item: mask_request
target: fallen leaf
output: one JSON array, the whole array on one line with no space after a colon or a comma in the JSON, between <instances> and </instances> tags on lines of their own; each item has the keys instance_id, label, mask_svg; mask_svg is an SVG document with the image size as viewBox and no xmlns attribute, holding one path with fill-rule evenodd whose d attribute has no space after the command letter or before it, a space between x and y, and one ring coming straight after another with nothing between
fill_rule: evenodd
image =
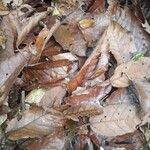
<instances>
[{"instance_id":1,"label":"fallen leaf","mask_svg":"<svg viewBox=\"0 0 150 150\"><path fill-rule=\"evenodd\" d=\"M103 111L101 106L95 103L91 102L84 102L77 105L74 105L68 108L68 109L63 111L63 113L65 116L66 117L75 121L78 121L78 117L82 117L86 116L89 117L101 114Z\"/></svg>"},{"instance_id":2,"label":"fallen leaf","mask_svg":"<svg viewBox=\"0 0 150 150\"><path fill-rule=\"evenodd\" d=\"M141 23L131 10L127 7L125 7L121 8L120 6L115 4L115 1L113 1L112 4L109 5L108 12L107 12L110 16L110 18L119 24L129 32L133 37L132 37L135 43L136 49L140 52L144 52L144 53L148 52L149 54L150 48L149 50L150 44L150 34L146 32L144 28L142 27ZM134 24L134 29L133 27Z\"/></svg>"},{"instance_id":3,"label":"fallen leaf","mask_svg":"<svg viewBox=\"0 0 150 150\"><path fill-rule=\"evenodd\" d=\"M81 27L80 29L85 39L88 43L90 45L92 45L93 42L98 41L96 40L102 37L102 35L109 25L110 23L110 19L105 15L107 14L99 14L96 13L92 14L87 14L83 17L86 18L90 18L90 20L93 20L94 24L91 26L87 28L82 29Z\"/></svg>"},{"instance_id":4,"label":"fallen leaf","mask_svg":"<svg viewBox=\"0 0 150 150\"><path fill-rule=\"evenodd\" d=\"M27 150L34 150L32 149L41 150L62 150L64 147L66 138L65 137L63 132L63 128L59 128L61 129L56 129L51 135L44 137L34 141L28 148L27 146Z\"/></svg>"},{"instance_id":5,"label":"fallen leaf","mask_svg":"<svg viewBox=\"0 0 150 150\"><path fill-rule=\"evenodd\" d=\"M108 44L105 40L105 35L103 38L99 40L95 49L87 60L83 66L77 74L74 79L71 80L68 84L68 91L71 92L75 90L76 88L89 79L90 79L95 72L97 65L99 61L99 59L103 59L104 58L105 61L101 64L102 66L99 65L99 71L101 68L101 70L99 74L101 74L105 72L106 70L104 66L103 67L103 63L104 63L106 67L107 62L106 61L107 57L104 53L108 50ZM101 54L101 53L105 55L101 55L104 56L104 57L100 58Z\"/></svg>"},{"instance_id":6,"label":"fallen leaf","mask_svg":"<svg viewBox=\"0 0 150 150\"><path fill-rule=\"evenodd\" d=\"M5 60L0 63L0 71L1 69L0 78L1 78L0 83L0 103L2 103L5 99L6 98L8 93L16 79L18 75L19 75L23 68L27 63L32 55L29 51L26 50L26 47L23 51L22 49L22 53L19 53L10 57L11 58L6 58Z\"/></svg>"},{"instance_id":7,"label":"fallen leaf","mask_svg":"<svg viewBox=\"0 0 150 150\"><path fill-rule=\"evenodd\" d=\"M66 97L65 102L71 105L77 104L87 101L99 102L102 98L106 96L111 90L111 86L107 85L109 86L103 87L99 85L96 85L80 92L77 92L71 96L70 97Z\"/></svg>"},{"instance_id":8,"label":"fallen leaf","mask_svg":"<svg viewBox=\"0 0 150 150\"><path fill-rule=\"evenodd\" d=\"M0 16L8 15L9 13L9 11L7 7L6 8L2 2L0 2Z\"/></svg>"},{"instance_id":9,"label":"fallen leaf","mask_svg":"<svg viewBox=\"0 0 150 150\"><path fill-rule=\"evenodd\" d=\"M141 58L142 59L136 61L132 60L130 61L126 64L122 64L118 66L115 70L114 75L110 78L111 82L114 87L127 87L129 84L129 80L134 81L132 82L137 82L141 80L141 81L147 79L149 79L150 77L150 61L149 57L145 57Z\"/></svg>"},{"instance_id":10,"label":"fallen leaf","mask_svg":"<svg viewBox=\"0 0 150 150\"><path fill-rule=\"evenodd\" d=\"M18 47L26 37L33 28L37 25L39 21L45 17L46 17L46 12L41 12L43 13L36 13L35 15L30 18L29 19L26 23L22 28L20 32L18 34L17 42L16 43L16 47Z\"/></svg>"},{"instance_id":11,"label":"fallen leaf","mask_svg":"<svg viewBox=\"0 0 150 150\"><path fill-rule=\"evenodd\" d=\"M45 38L47 37L48 33L49 30L47 28L43 28L39 34L36 39L36 41L35 45L37 49L35 56L35 57L32 58L32 60L30 60L30 63L37 63L39 60L41 56L42 52L42 48L44 44Z\"/></svg>"},{"instance_id":12,"label":"fallen leaf","mask_svg":"<svg viewBox=\"0 0 150 150\"><path fill-rule=\"evenodd\" d=\"M64 78L68 76L68 68L71 63L71 62L66 59L65 60L61 60L55 61L54 62L48 61L40 63L24 68L24 73L23 71L25 78L25 82L28 83L26 88L28 89L32 88L33 85L35 87L33 88L41 87L55 83L58 83L56 82L64 79Z\"/></svg>"},{"instance_id":13,"label":"fallen leaf","mask_svg":"<svg viewBox=\"0 0 150 150\"><path fill-rule=\"evenodd\" d=\"M65 98L66 93L66 89L64 87L60 86L55 86L57 87L54 87L46 89L36 89L31 91L26 98L25 101L26 102L31 104L34 103L38 106L40 106L44 108L44 110L48 110L53 107L59 107L63 101L64 96Z\"/></svg>"},{"instance_id":14,"label":"fallen leaf","mask_svg":"<svg viewBox=\"0 0 150 150\"><path fill-rule=\"evenodd\" d=\"M31 138L36 137L42 137L42 136L51 134L56 128L62 127L64 122L63 119L63 118L57 111L57 114L54 110L50 112L45 112L41 107L37 107L35 106L29 109L24 112L23 113L21 118L19 121L17 117L11 120L8 125L6 129L7 134L9 135L9 139L14 140L31 137Z\"/></svg>"},{"instance_id":15,"label":"fallen leaf","mask_svg":"<svg viewBox=\"0 0 150 150\"><path fill-rule=\"evenodd\" d=\"M88 10L89 12L93 12L98 9L99 9L100 12L104 12L105 10L105 3L107 3L103 0L94 0L94 2L90 8Z\"/></svg>"},{"instance_id":16,"label":"fallen leaf","mask_svg":"<svg viewBox=\"0 0 150 150\"><path fill-rule=\"evenodd\" d=\"M66 24L62 24L54 34L54 37L57 42L62 46L64 50L68 50L74 54L78 55L79 56L86 56L86 52L87 44L85 40L78 27L78 23L81 19L84 13L82 11L78 11L71 14L67 18L64 23L66 22Z\"/></svg>"},{"instance_id":17,"label":"fallen leaf","mask_svg":"<svg viewBox=\"0 0 150 150\"><path fill-rule=\"evenodd\" d=\"M111 102L113 102L103 107L103 112L101 115L93 117L90 118L91 129L96 133L106 136L113 136L122 135L128 133L134 132L136 130L136 126L141 123L141 121L139 117L138 117L136 105L130 103L130 99L128 95L124 91L121 95L117 95L117 97L118 101L120 96L120 100L124 100L122 98L122 96L124 96L128 98L128 102L123 102L113 103L116 99L114 96L112 97Z\"/></svg>"}]
</instances>

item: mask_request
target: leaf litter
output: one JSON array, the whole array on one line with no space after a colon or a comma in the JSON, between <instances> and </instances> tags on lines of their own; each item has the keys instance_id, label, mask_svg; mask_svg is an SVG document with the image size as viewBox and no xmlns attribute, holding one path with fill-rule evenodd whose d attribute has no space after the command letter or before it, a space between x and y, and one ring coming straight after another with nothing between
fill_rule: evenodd
<instances>
[{"instance_id":1,"label":"leaf litter","mask_svg":"<svg viewBox=\"0 0 150 150\"><path fill-rule=\"evenodd\" d=\"M118 148L128 150L149 148L149 141L150 87L150 36L148 32L149 24L145 28L142 23L149 22L145 8L147 2L132 0L134 1L116 0L65 0L51 1L29 0L19 1L15 0L9 1L0 2L0 79L0 149L29 149L46 150L50 149L55 150L72 149L116 149Z\"/></svg>"}]
</instances>

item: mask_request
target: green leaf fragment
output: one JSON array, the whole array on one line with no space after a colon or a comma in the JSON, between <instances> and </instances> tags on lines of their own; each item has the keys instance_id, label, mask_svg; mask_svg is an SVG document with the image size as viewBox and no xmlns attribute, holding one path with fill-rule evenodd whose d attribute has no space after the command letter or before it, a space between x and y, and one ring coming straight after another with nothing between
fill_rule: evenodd
<instances>
[{"instance_id":1,"label":"green leaf fragment","mask_svg":"<svg viewBox=\"0 0 150 150\"><path fill-rule=\"evenodd\" d=\"M137 53L134 53L132 58L135 62L136 61L144 57L144 53L140 52L135 52Z\"/></svg>"}]
</instances>

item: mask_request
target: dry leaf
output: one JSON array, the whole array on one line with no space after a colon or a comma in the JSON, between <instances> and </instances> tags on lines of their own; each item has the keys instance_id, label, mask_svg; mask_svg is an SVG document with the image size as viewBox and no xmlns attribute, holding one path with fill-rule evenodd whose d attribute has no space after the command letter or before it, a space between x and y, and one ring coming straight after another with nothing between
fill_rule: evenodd
<instances>
[{"instance_id":1,"label":"dry leaf","mask_svg":"<svg viewBox=\"0 0 150 150\"><path fill-rule=\"evenodd\" d=\"M65 144L65 138L63 128L59 128L61 129L56 129L51 135L41 138L32 143L27 149L28 150L34 150L32 149L39 150L62 150Z\"/></svg>"},{"instance_id":2,"label":"dry leaf","mask_svg":"<svg viewBox=\"0 0 150 150\"><path fill-rule=\"evenodd\" d=\"M150 34L148 34L142 26L140 21L139 21L131 10L130 11L128 7L125 7L123 8L118 5L117 6L114 2L116 1L113 1L114 4L110 4L110 6L107 13L110 15L110 18L119 24L129 32L133 37L132 37L134 42L135 42L136 49L141 52L148 52L149 54L150 48L149 50L150 44Z\"/></svg>"},{"instance_id":3,"label":"dry leaf","mask_svg":"<svg viewBox=\"0 0 150 150\"><path fill-rule=\"evenodd\" d=\"M111 90L111 86L107 85L109 86L104 87L97 85L95 86L94 86L85 90L81 91L82 92L77 92L71 96L66 98L65 100L66 102L67 103L71 105L78 104L86 101L90 101L97 102L99 101L108 94Z\"/></svg>"},{"instance_id":4,"label":"dry leaf","mask_svg":"<svg viewBox=\"0 0 150 150\"><path fill-rule=\"evenodd\" d=\"M121 97L120 97L122 100L122 95L123 96L128 97L128 102L123 102L113 103L113 102L116 98L113 96L111 100L112 104L106 105L108 106L103 107L103 114L93 117L90 118L91 128L95 133L106 136L115 136L124 134L128 133L133 132L136 130L136 126L141 123L141 121L139 117L138 117L136 105L130 103L130 99L127 94L124 91L124 93L120 95ZM119 101L119 98L118 99Z\"/></svg>"},{"instance_id":5,"label":"dry leaf","mask_svg":"<svg viewBox=\"0 0 150 150\"><path fill-rule=\"evenodd\" d=\"M54 34L54 36L57 42L62 46L64 50L68 50L74 54L78 55L79 56L86 56L86 41L84 39L77 26L73 27L68 25L61 25L58 29Z\"/></svg>"},{"instance_id":6,"label":"dry leaf","mask_svg":"<svg viewBox=\"0 0 150 150\"><path fill-rule=\"evenodd\" d=\"M95 74L97 65L99 61L99 59L104 61L98 65L99 72L99 75L103 74L106 70L106 68L104 68L108 65L106 65L108 61L105 61L109 59L108 58L107 54L104 53L108 51L108 44L106 40L105 42L105 36L106 38L105 34L102 39L99 40L95 49L87 60L83 66L77 74L74 79L69 82L68 85L68 91L70 92L74 91L77 87L81 85L89 79ZM102 56L102 58L99 57Z\"/></svg>"},{"instance_id":7,"label":"dry leaf","mask_svg":"<svg viewBox=\"0 0 150 150\"><path fill-rule=\"evenodd\" d=\"M60 86L55 86L57 87L54 87L46 89L36 89L31 91L28 96L27 96L25 101L31 104L34 103L38 106L42 106L45 110L47 110L53 107L59 107L63 101L64 96L65 98L66 93L66 89L64 87Z\"/></svg>"},{"instance_id":8,"label":"dry leaf","mask_svg":"<svg viewBox=\"0 0 150 150\"><path fill-rule=\"evenodd\" d=\"M61 81L62 80L66 77L67 77L69 72L68 71L69 65L71 65L71 62L66 59L64 60L60 60L52 62L53 61L48 61L40 63L24 68L24 72L25 80L27 84L26 88L29 89L40 87L43 87L49 85L54 84Z\"/></svg>"},{"instance_id":9,"label":"dry leaf","mask_svg":"<svg viewBox=\"0 0 150 150\"><path fill-rule=\"evenodd\" d=\"M77 105L74 105L68 108L67 110L63 111L63 113L65 116L66 117L72 119L76 121L78 121L78 117L81 116L81 117L85 116L89 117L101 114L103 111L101 106L99 105L97 104L99 103L89 102L84 102Z\"/></svg>"},{"instance_id":10,"label":"dry leaf","mask_svg":"<svg viewBox=\"0 0 150 150\"><path fill-rule=\"evenodd\" d=\"M66 24L62 24L54 34L54 36L57 42L62 46L64 50L69 50L70 52L79 56L86 56L86 52L87 44L85 40L78 27L78 23L81 19L84 13L81 11L77 11L69 15L64 23L66 22Z\"/></svg>"},{"instance_id":11,"label":"dry leaf","mask_svg":"<svg viewBox=\"0 0 150 150\"><path fill-rule=\"evenodd\" d=\"M141 80L149 79L150 77L150 61L149 57L145 57L141 58L142 59L136 61L132 60L126 64L122 64L118 66L115 70L114 75L110 78L111 82L114 87L127 87L129 84L129 80L133 81L134 82L143 81Z\"/></svg>"},{"instance_id":12,"label":"dry leaf","mask_svg":"<svg viewBox=\"0 0 150 150\"><path fill-rule=\"evenodd\" d=\"M47 37L49 30L47 28L43 28L40 32L36 39L36 43L35 43L37 51L36 52L35 57L32 58L32 60L30 60L30 63L37 63L39 60L41 56L42 52L42 48L44 44L45 38Z\"/></svg>"},{"instance_id":13,"label":"dry leaf","mask_svg":"<svg viewBox=\"0 0 150 150\"><path fill-rule=\"evenodd\" d=\"M94 21L94 25L89 27L89 28L84 29L80 28L81 31L85 39L89 44L90 45L92 45L92 43L101 37L104 32L107 28L110 23L110 21L108 17L104 14L87 14L83 17L85 18L89 18Z\"/></svg>"},{"instance_id":14,"label":"dry leaf","mask_svg":"<svg viewBox=\"0 0 150 150\"><path fill-rule=\"evenodd\" d=\"M99 9L100 12L104 12L105 8L105 2L106 4L105 0L94 0L94 2L92 6L88 9L89 12L93 12L98 9Z\"/></svg>"},{"instance_id":15,"label":"dry leaf","mask_svg":"<svg viewBox=\"0 0 150 150\"><path fill-rule=\"evenodd\" d=\"M64 122L63 119L63 118L57 111L56 113L53 109L51 112L45 112L41 107L37 107L35 106L31 108L29 109L31 110L25 110L27 111L23 112L21 119L19 121L17 117L11 120L8 125L6 129L7 134L9 135L9 139L16 140L23 138L25 138L32 137L30 138L37 137L41 137L45 135L48 135L52 133L54 129L59 128L57 127L62 127Z\"/></svg>"},{"instance_id":16,"label":"dry leaf","mask_svg":"<svg viewBox=\"0 0 150 150\"><path fill-rule=\"evenodd\" d=\"M0 76L1 80L0 81L0 103L2 103L5 99L10 89L18 76L22 70L25 65L26 65L32 54L28 51L25 49L21 52L23 53L19 53L10 57L11 58L6 58L5 60L0 63L0 71L1 69Z\"/></svg>"},{"instance_id":17,"label":"dry leaf","mask_svg":"<svg viewBox=\"0 0 150 150\"><path fill-rule=\"evenodd\" d=\"M9 12L8 8L4 6L2 2L0 2L0 16L8 15L9 13Z\"/></svg>"},{"instance_id":18,"label":"dry leaf","mask_svg":"<svg viewBox=\"0 0 150 150\"><path fill-rule=\"evenodd\" d=\"M46 12L41 12L43 13L37 13L29 19L25 25L23 26L21 30L18 34L18 36L16 46L17 48L19 46L29 33L38 23L39 21L45 17L46 17Z\"/></svg>"}]
</instances>

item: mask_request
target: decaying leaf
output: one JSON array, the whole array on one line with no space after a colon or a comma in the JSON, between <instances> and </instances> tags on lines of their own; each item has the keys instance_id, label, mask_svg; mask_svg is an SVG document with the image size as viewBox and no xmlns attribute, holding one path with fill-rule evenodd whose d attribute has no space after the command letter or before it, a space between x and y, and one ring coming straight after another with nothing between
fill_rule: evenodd
<instances>
[{"instance_id":1,"label":"decaying leaf","mask_svg":"<svg viewBox=\"0 0 150 150\"><path fill-rule=\"evenodd\" d=\"M33 60L30 60L30 64L32 62L33 63L37 63L39 60L41 56L42 52L42 48L44 44L45 38L47 37L48 33L49 30L47 28L43 28L41 32L39 34L36 40L36 43L35 43L37 50L35 55L36 56L31 59Z\"/></svg>"},{"instance_id":2,"label":"decaying leaf","mask_svg":"<svg viewBox=\"0 0 150 150\"><path fill-rule=\"evenodd\" d=\"M34 103L38 106L42 106L45 110L47 110L53 107L59 107L63 101L64 96L65 98L66 91L64 87L60 86L55 86L57 87L52 87L48 89L38 89L32 90L28 96L26 98L25 102L30 103L30 104Z\"/></svg>"},{"instance_id":3,"label":"decaying leaf","mask_svg":"<svg viewBox=\"0 0 150 150\"><path fill-rule=\"evenodd\" d=\"M106 62L106 60L108 60L107 56L104 54L108 49L108 44L105 40L105 34L104 37L98 41L97 45L95 49L87 60L83 66L77 74L74 79L69 82L68 85L68 91L70 92L74 91L77 87L78 86L82 85L82 83L83 83L89 79L94 75L96 68L100 58L103 60L103 57L101 58L99 57L101 56L99 55L104 56L104 61L104 62L101 63L103 64L98 65L99 66L99 70L101 70L99 74L99 75L103 74L106 70L103 65L104 63L105 67L107 63L108 61ZM103 54L105 55L102 55ZM105 63L105 61L106 63L106 64Z\"/></svg>"},{"instance_id":4,"label":"decaying leaf","mask_svg":"<svg viewBox=\"0 0 150 150\"><path fill-rule=\"evenodd\" d=\"M141 80L149 79L150 77L150 59L148 57L145 57L141 58L142 59L136 61L132 60L126 64L122 64L117 67L114 74L111 78L112 79L110 79L113 86L118 87L127 87L129 84L129 80L133 81L134 82L143 81ZM123 83L128 83L126 84Z\"/></svg>"},{"instance_id":5,"label":"decaying leaf","mask_svg":"<svg viewBox=\"0 0 150 150\"><path fill-rule=\"evenodd\" d=\"M0 2L0 16L8 15L9 13L9 11L7 7L6 8L2 2Z\"/></svg>"},{"instance_id":6,"label":"decaying leaf","mask_svg":"<svg viewBox=\"0 0 150 150\"><path fill-rule=\"evenodd\" d=\"M63 23L54 34L54 36L57 42L62 46L64 50L68 50L74 54L75 54L79 56L86 56L86 52L87 44L85 40L78 27L78 22L81 18L83 16L83 12L81 11L73 13L70 15L69 16L67 20L66 19L67 24L63 25Z\"/></svg>"},{"instance_id":7,"label":"decaying leaf","mask_svg":"<svg viewBox=\"0 0 150 150\"><path fill-rule=\"evenodd\" d=\"M13 119L10 121L6 130L7 134L9 135L9 139L15 140L23 138L34 137L42 137L42 136L51 134L55 128L62 127L64 122L63 118L59 113L54 111L54 110L50 112L45 112L41 107L37 107L35 106L31 108L29 109L31 110L25 110L27 111L23 112L21 119L19 121L17 117Z\"/></svg>"},{"instance_id":8,"label":"decaying leaf","mask_svg":"<svg viewBox=\"0 0 150 150\"><path fill-rule=\"evenodd\" d=\"M74 105L68 108L67 110L63 111L63 113L65 116L66 117L72 119L76 121L78 121L78 117L80 116L81 117L85 116L89 117L101 114L103 111L101 106L99 105L97 104L99 103L89 102L84 102L77 105Z\"/></svg>"},{"instance_id":9,"label":"decaying leaf","mask_svg":"<svg viewBox=\"0 0 150 150\"><path fill-rule=\"evenodd\" d=\"M124 91L121 95L117 95L118 100L118 103L116 103L112 102L116 100L117 99L113 96L111 100L112 103L108 104L108 105L103 107L103 112L101 115L93 117L90 118L91 128L93 131L99 134L106 136L114 136L121 135L127 133L133 132L136 130L136 126L142 122L138 116L137 110L137 106L134 104L130 102L130 98L128 96ZM128 98L128 102L120 101L121 100L125 100L121 98L123 96ZM115 93L117 94L117 92Z\"/></svg>"},{"instance_id":10,"label":"decaying leaf","mask_svg":"<svg viewBox=\"0 0 150 150\"><path fill-rule=\"evenodd\" d=\"M1 78L0 83L0 103L2 103L5 99L8 93L11 88L17 77L20 73L25 65L26 65L32 54L28 51L27 52L26 47L22 52L12 56L12 57L6 59L0 63L0 71L1 69L0 78Z\"/></svg>"},{"instance_id":11,"label":"decaying leaf","mask_svg":"<svg viewBox=\"0 0 150 150\"><path fill-rule=\"evenodd\" d=\"M111 86L109 85L104 87L102 86L96 85L92 87L82 91L77 92L71 96L66 98L65 100L66 102L67 103L71 105L76 104L78 104L86 101L97 102L99 101L104 97L111 91Z\"/></svg>"},{"instance_id":12,"label":"decaying leaf","mask_svg":"<svg viewBox=\"0 0 150 150\"><path fill-rule=\"evenodd\" d=\"M110 15L111 19L115 21L128 31L133 37L133 39L135 43L136 49L141 52L143 51L144 53L147 52L149 53L150 41L150 37L149 32L148 34L142 26L141 23L131 10L127 7L122 8L117 4L116 4L114 0L110 5L109 9L108 10L108 14ZM134 24L134 28L133 26Z\"/></svg>"},{"instance_id":13,"label":"decaying leaf","mask_svg":"<svg viewBox=\"0 0 150 150\"><path fill-rule=\"evenodd\" d=\"M63 128L59 128L61 129L56 129L51 135L44 137L34 141L27 149L28 150L34 150L32 149L41 150L62 150L65 144L65 138Z\"/></svg>"},{"instance_id":14,"label":"decaying leaf","mask_svg":"<svg viewBox=\"0 0 150 150\"><path fill-rule=\"evenodd\" d=\"M50 61L45 62L36 64L31 66L29 66L26 68L24 70L25 80L30 84L26 86L32 87L34 85L35 87L33 88L42 87L48 85L48 84L57 83L57 81L63 80L64 78L68 76L68 68L71 63L71 62L66 59L64 60L60 60L52 62Z\"/></svg>"},{"instance_id":15,"label":"decaying leaf","mask_svg":"<svg viewBox=\"0 0 150 150\"><path fill-rule=\"evenodd\" d=\"M41 12L43 13L38 13L31 17L27 22L22 28L22 29L18 34L17 42L16 43L17 48L18 47L26 37L29 32L37 25L39 21L45 17L46 17L46 12Z\"/></svg>"}]
</instances>

